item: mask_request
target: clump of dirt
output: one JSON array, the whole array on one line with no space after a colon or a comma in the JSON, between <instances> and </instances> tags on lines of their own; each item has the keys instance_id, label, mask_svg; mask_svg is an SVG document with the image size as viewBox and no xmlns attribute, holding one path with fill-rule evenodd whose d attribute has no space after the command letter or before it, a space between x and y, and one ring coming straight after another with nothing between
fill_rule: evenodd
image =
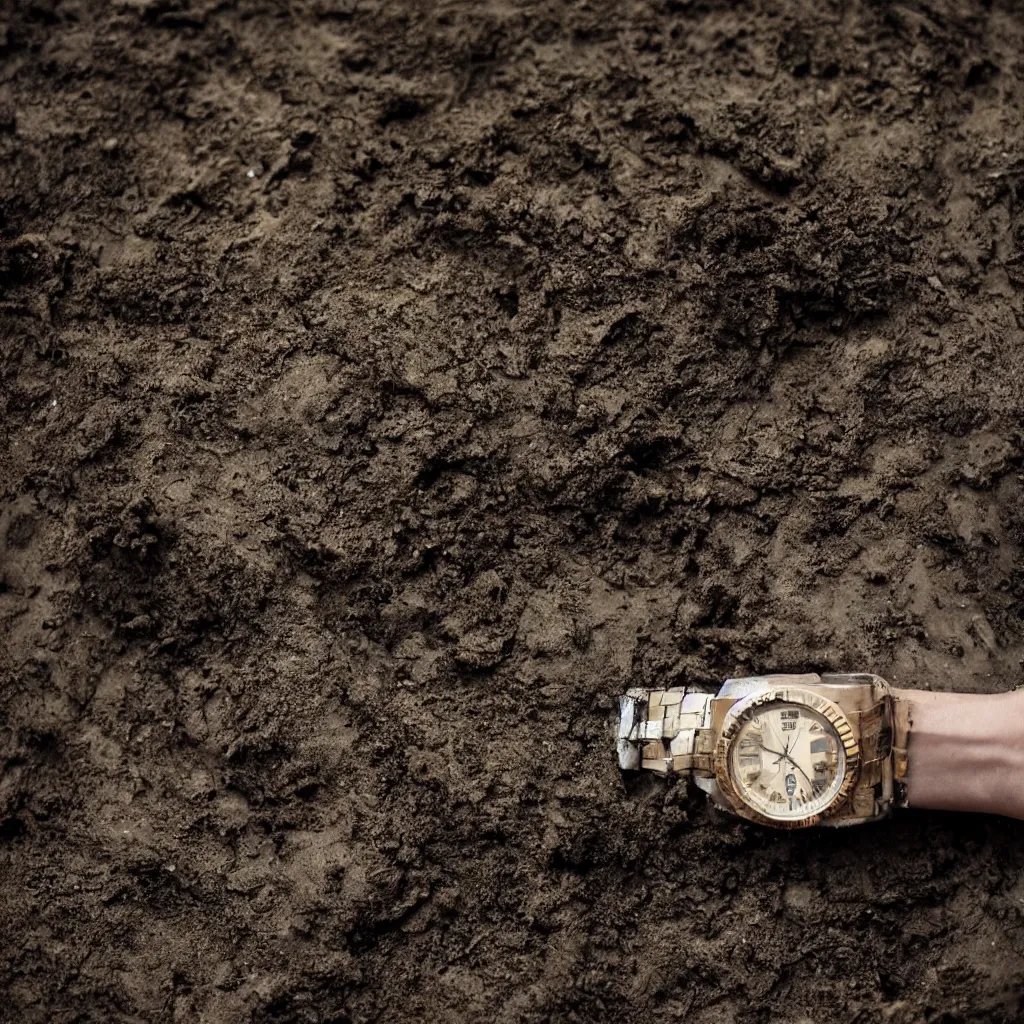
<instances>
[{"instance_id":1,"label":"clump of dirt","mask_svg":"<svg viewBox=\"0 0 1024 1024\"><path fill-rule=\"evenodd\" d=\"M983 691L1015 685L1022 656L1022 217L1024 22L1012 5L951 2L830 7L806 3L472 4L41 0L0 11L0 932L0 1020L587 1021L646 1017L694 1022L1015 1021L1021 1016L1022 860L1017 823L913 813L876 828L784 836L717 820L680 784L619 774L607 723L627 685L703 683L765 670L870 670L900 685Z\"/></svg>"}]
</instances>

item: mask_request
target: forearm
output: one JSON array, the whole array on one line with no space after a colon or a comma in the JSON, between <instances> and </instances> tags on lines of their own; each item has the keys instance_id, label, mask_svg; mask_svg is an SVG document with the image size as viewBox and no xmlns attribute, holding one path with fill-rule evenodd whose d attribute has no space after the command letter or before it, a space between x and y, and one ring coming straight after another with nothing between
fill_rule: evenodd
<instances>
[{"instance_id":1,"label":"forearm","mask_svg":"<svg viewBox=\"0 0 1024 1024\"><path fill-rule=\"evenodd\" d=\"M985 695L941 693L913 690L894 690L895 696L911 703L911 726L906 783L910 808L984 812L1024 818L1024 691Z\"/></svg>"}]
</instances>

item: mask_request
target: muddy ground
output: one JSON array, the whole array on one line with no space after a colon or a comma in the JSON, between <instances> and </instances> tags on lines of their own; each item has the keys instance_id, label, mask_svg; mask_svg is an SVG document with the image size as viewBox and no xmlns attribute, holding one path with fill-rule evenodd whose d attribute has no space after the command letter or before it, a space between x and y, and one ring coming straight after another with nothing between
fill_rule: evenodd
<instances>
[{"instance_id":1,"label":"muddy ground","mask_svg":"<svg viewBox=\"0 0 1024 1024\"><path fill-rule=\"evenodd\" d=\"M1018 1021L1024 996L1024 825L911 811L884 826L787 836L715 820L681 784L619 775L607 719L626 684L708 683L760 670L872 670L898 684L981 691L1012 688L1024 657L1024 12L1012 4L629 1L383 3L366 0L6 0L0 13L0 1022L665 1022L795 1024Z\"/></svg>"}]
</instances>

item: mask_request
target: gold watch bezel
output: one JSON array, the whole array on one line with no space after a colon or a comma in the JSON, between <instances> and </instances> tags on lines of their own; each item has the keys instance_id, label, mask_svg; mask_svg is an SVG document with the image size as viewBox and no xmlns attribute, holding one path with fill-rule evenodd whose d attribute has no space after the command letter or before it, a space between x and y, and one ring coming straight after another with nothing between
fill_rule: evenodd
<instances>
[{"instance_id":1,"label":"gold watch bezel","mask_svg":"<svg viewBox=\"0 0 1024 1024\"><path fill-rule=\"evenodd\" d=\"M861 755L859 743L849 719L835 702L812 691L803 688L783 686L771 688L752 694L737 701L726 713L713 755L713 768L720 791L739 813L750 820L777 828L795 829L814 825L838 812L843 806L858 780L861 766ZM842 784L829 804L822 810L804 818L794 819L772 817L752 807L743 797L731 774L729 754L733 741L742 727L765 704L795 704L807 707L821 714L836 730L845 751L845 772Z\"/></svg>"}]
</instances>

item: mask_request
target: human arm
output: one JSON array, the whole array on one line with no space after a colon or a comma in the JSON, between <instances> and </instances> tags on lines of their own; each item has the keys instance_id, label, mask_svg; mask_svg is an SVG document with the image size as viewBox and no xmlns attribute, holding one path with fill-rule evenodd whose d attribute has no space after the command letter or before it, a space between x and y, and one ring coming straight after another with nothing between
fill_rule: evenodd
<instances>
[{"instance_id":1,"label":"human arm","mask_svg":"<svg viewBox=\"0 0 1024 1024\"><path fill-rule=\"evenodd\" d=\"M908 773L905 780L910 808L992 813L1024 819L1024 690L986 695L895 689L894 696L909 703L911 724Z\"/></svg>"}]
</instances>

